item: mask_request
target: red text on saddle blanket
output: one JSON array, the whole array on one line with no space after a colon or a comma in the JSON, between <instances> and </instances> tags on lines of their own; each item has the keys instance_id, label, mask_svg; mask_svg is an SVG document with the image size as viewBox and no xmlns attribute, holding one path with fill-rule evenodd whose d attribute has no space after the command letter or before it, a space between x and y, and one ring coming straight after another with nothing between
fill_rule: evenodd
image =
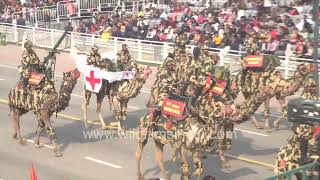
<instances>
[{"instance_id":1,"label":"red text on saddle blanket","mask_svg":"<svg viewBox=\"0 0 320 180\"><path fill-rule=\"evenodd\" d=\"M320 127L316 127L315 129L314 127L313 134L313 138L315 138L319 135L320 137Z\"/></svg>"},{"instance_id":2,"label":"red text on saddle blanket","mask_svg":"<svg viewBox=\"0 0 320 180\"><path fill-rule=\"evenodd\" d=\"M217 80L217 81L213 88L209 89L211 90L209 91L219 95L222 95L224 91L227 84L227 81L223 80Z\"/></svg>"},{"instance_id":3,"label":"red text on saddle blanket","mask_svg":"<svg viewBox=\"0 0 320 180\"><path fill-rule=\"evenodd\" d=\"M44 74L37 74L33 73L35 74L31 74L30 79L29 77L28 84L31 85L39 85L39 84L42 80L44 78Z\"/></svg>"},{"instance_id":4,"label":"red text on saddle blanket","mask_svg":"<svg viewBox=\"0 0 320 180\"><path fill-rule=\"evenodd\" d=\"M250 55L246 57L245 56L244 64L245 62L245 67L253 68L255 68L253 67L258 68L263 66L263 56L257 55Z\"/></svg>"},{"instance_id":5,"label":"red text on saddle blanket","mask_svg":"<svg viewBox=\"0 0 320 180\"><path fill-rule=\"evenodd\" d=\"M203 88L202 89L202 94L208 91L212 84L213 83L212 78L211 76L207 76L205 84Z\"/></svg>"},{"instance_id":6,"label":"red text on saddle blanket","mask_svg":"<svg viewBox=\"0 0 320 180\"><path fill-rule=\"evenodd\" d=\"M163 99L163 103L161 113L174 117L178 119L181 118L185 108L185 103L181 102L178 102L170 99L166 97Z\"/></svg>"}]
</instances>

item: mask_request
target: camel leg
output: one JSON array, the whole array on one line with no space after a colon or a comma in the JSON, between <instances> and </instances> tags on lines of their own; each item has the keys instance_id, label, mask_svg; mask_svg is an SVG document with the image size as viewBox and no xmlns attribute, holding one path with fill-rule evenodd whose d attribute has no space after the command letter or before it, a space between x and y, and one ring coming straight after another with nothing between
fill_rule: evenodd
<instances>
[{"instance_id":1,"label":"camel leg","mask_svg":"<svg viewBox=\"0 0 320 180\"><path fill-rule=\"evenodd\" d=\"M225 156L225 152L227 148L227 144L226 133L224 133L224 137L221 139L219 138L218 152L219 160L220 158L220 163L223 169L224 168L230 168L231 166L229 162L226 158Z\"/></svg>"},{"instance_id":2,"label":"camel leg","mask_svg":"<svg viewBox=\"0 0 320 180\"><path fill-rule=\"evenodd\" d=\"M251 121L257 129L262 129L262 128L259 124L254 114L252 114L248 117L252 120ZM244 93L242 93L246 101L248 101L250 98L250 94L248 93L242 92Z\"/></svg>"},{"instance_id":3,"label":"camel leg","mask_svg":"<svg viewBox=\"0 0 320 180\"><path fill-rule=\"evenodd\" d=\"M279 129L279 125L282 120L286 117L287 113L287 108L286 104L285 99L280 97L276 97L280 105L282 112L281 116L276 120L274 122L274 126L277 131Z\"/></svg>"},{"instance_id":4,"label":"camel leg","mask_svg":"<svg viewBox=\"0 0 320 180\"><path fill-rule=\"evenodd\" d=\"M121 103L121 112L122 120L125 121L126 119L126 114L127 110L128 100L123 100Z\"/></svg>"},{"instance_id":5,"label":"camel leg","mask_svg":"<svg viewBox=\"0 0 320 180\"><path fill-rule=\"evenodd\" d=\"M193 175L193 176L197 177L197 180L199 180L201 175L203 171L203 166L201 160L201 153L197 151L192 153L192 157L195 169Z\"/></svg>"},{"instance_id":6,"label":"camel leg","mask_svg":"<svg viewBox=\"0 0 320 180\"><path fill-rule=\"evenodd\" d=\"M164 144L161 143L157 141L155 141L156 149L156 161L164 178L166 180L168 180L169 179L164 166L164 157L163 152Z\"/></svg>"},{"instance_id":7,"label":"camel leg","mask_svg":"<svg viewBox=\"0 0 320 180\"><path fill-rule=\"evenodd\" d=\"M139 131L139 138L140 138L137 148L135 156L136 156L137 173L137 176L138 180L143 180L143 177L141 171L141 159L143 150L148 141L148 137L147 139L146 134L140 134L143 132Z\"/></svg>"},{"instance_id":8,"label":"camel leg","mask_svg":"<svg viewBox=\"0 0 320 180\"><path fill-rule=\"evenodd\" d=\"M118 129L119 130L121 126L120 122L121 120L121 103L115 95L112 100L113 107L114 121L115 122L111 122L110 125L112 126L116 126Z\"/></svg>"},{"instance_id":9,"label":"camel leg","mask_svg":"<svg viewBox=\"0 0 320 180\"><path fill-rule=\"evenodd\" d=\"M35 145L38 149L39 148L41 147L40 142L40 136L43 132L45 129L45 124L39 117L38 122L38 127L36 133Z\"/></svg>"},{"instance_id":10,"label":"camel leg","mask_svg":"<svg viewBox=\"0 0 320 180\"><path fill-rule=\"evenodd\" d=\"M189 180L190 178L190 174L189 174L190 172L188 158L188 152L186 148L182 146L180 150L180 155L182 163L181 164L181 180Z\"/></svg>"},{"instance_id":11,"label":"camel leg","mask_svg":"<svg viewBox=\"0 0 320 180\"><path fill-rule=\"evenodd\" d=\"M17 108L13 108L11 116L12 116L13 123L14 129L13 139L14 137L16 140L18 136L19 143L22 145L25 145L26 144L21 135L20 128L20 118L21 114Z\"/></svg>"},{"instance_id":12,"label":"camel leg","mask_svg":"<svg viewBox=\"0 0 320 180\"><path fill-rule=\"evenodd\" d=\"M101 125L102 129L107 129L107 127L104 120L103 116L101 112L102 103L104 98L104 95L98 94L97 95L97 107L96 111L98 115Z\"/></svg>"},{"instance_id":13,"label":"camel leg","mask_svg":"<svg viewBox=\"0 0 320 180\"><path fill-rule=\"evenodd\" d=\"M50 118L47 111L43 111L42 113L41 111L41 116L45 125L47 128L47 133L51 143L53 144L54 148L53 150L56 157L61 157L62 155L60 151L60 148L58 143L56 134L54 129L52 125L51 126Z\"/></svg>"},{"instance_id":14,"label":"camel leg","mask_svg":"<svg viewBox=\"0 0 320 180\"><path fill-rule=\"evenodd\" d=\"M264 121L265 125L264 123L264 128L267 129L268 132L271 132L271 129L269 124L270 114L270 98L267 98L264 102Z\"/></svg>"},{"instance_id":15,"label":"camel leg","mask_svg":"<svg viewBox=\"0 0 320 180\"><path fill-rule=\"evenodd\" d=\"M120 111L117 113L119 113L118 122L118 132L122 132L124 131L123 126L123 124L126 119L126 115L128 100L121 100L123 101L119 101Z\"/></svg>"},{"instance_id":16,"label":"camel leg","mask_svg":"<svg viewBox=\"0 0 320 180\"><path fill-rule=\"evenodd\" d=\"M82 105L83 119L85 127L87 128L89 127L87 119L87 111L91 96L92 93L88 91L84 90L83 97L84 95L84 101Z\"/></svg>"},{"instance_id":17,"label":"camel leg","mask_svg":"<svg viewBox=\"0 0 320 180\"><path fill-rule=\"evenodd\" d=\"M251 120L254 125L257 129L262 129L261 125L259 124L254 114L251 114L250 117Z\"/></svg>"}]
</instances>

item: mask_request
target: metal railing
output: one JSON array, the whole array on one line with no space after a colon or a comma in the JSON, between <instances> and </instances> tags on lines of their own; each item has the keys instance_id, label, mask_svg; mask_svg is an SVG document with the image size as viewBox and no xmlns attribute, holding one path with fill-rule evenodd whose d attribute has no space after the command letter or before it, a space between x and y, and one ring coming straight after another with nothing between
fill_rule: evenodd
<instances>
[{"instance_id":1,"label":"metal railing","mask_svg":"<svg viewBox=\"0 0 320 180\"><path fill-rule=\"evenodd\" d=\"M12 19L13 24L17 22L18 19L22 17L25 21L27 26L32 26L39 27L39 24L45 22L53 22L55 21L59 23L61 19L69 19L72 17L82 17L85 12L90 14L94 12L112 12L117 8L125 12L130 13L134 12L138 9L138 5L144 1L134 0L125 0L127 1L119 0L70 0L68 1L59 1L56 5L39 7L25 12L16 12L12 14Z\"/></svg>"},{"instance_id":2,"label":"metal railing","mask_svg":"<svg viewBox=\"0 0 320 180\"><path fill-rule=\"evenodd\" d=\"M320 167L320 163L315 162L313 163L307 164L293 170L281 173L279 175L267 178L264 180L283 180L285 179L292 180L294 175L296 174L300 174L301 178L301 180L317 180L320 178L319 171ZM311 171L309 170L313 171L317 171L317 173L312 177L308 176L308 175L307 171Z\"/></svg>"},{"instance_id":3,"label":"metal railing","mask_svg":"<svg viewBox=\"0 0 320 180\"><path fill-rule=\"evenodd\" d=\"M78 51L73 47L77 46L85 51L89 51L91 46L95 44L100 47L100 52L109 51L117 51L123 42L127 44L131 54L137 61L155 64L161 64L167 56L169 52L173 52L173 43L143 40L112 37L104 38L107 37L103 35L83 34L74 32L70 32L64 40L58 49L63 49L67 51ZM52 48L56 41L61 35L63 31L51 29L19 26L10 24L0 23L0 32L6 34L6 41L16 43L22 43L26 38L32 41L36 46L46 48ZM235 72L240 66L240 57L245 52L228 50L227 48L223 49L211 48L210 51L211 54L217 54L220 58L220 65L229 66L231 72ZM314 61L310 59L297 58L293 57L279 56L281 64L278 68L283 74L285 78L288 78L299 64L304 61ZM194 46L187 46L187 53L192 53Z\"/></svg>"}]
</instances>

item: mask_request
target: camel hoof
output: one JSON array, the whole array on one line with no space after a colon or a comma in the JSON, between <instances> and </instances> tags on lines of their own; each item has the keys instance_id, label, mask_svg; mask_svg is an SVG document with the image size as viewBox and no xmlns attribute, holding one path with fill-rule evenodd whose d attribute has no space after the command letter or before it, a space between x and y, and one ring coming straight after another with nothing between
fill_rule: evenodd
<instances>
[{"instance_id":1,"label":"camel hoof","mask_svg":"<svg viewBox=\"0 0 320 180\"><path fill-rule=\"evenodd\" d=\"M270 129L269 127L267 130L268 133L271 133L272 131L271 127Z\"/></svg>"},{"instance_id":2,"label":"camel hoof","mask_svg":"<svg viewBox=\"0 0 320 180\"><path fill-rule=\"evenodd\" d=\"M275 130L279 130L279 124L275 122L274 121L274 126Z\"/></svg>"},{"instance_id":3,"label":"camel hoof","mask_svg":"<svg viewBox=\"0 0 320 180\"><path fill-rule=\"evenodd\" d=\"M103 130L107 130L109 128L105 125L100 128Z\"/></svg>"},{"instance_id":4,"label":"camel hoof","mask_svg":"<svg viewBox=\"0 0 320 180\"><path fill-rule=\"evenodd\" d=\"M20 138L19 143L20 145L25 146L27 144L25 140L21 139Z\"/></svg>"},{"instance_id":5,"label":"camel hoof","mask_svg":"<svg viewBox=\"0 0 320 180\"><path fill-rule=\"evenodd\" d=\"M19 139L17 137L17 133L16 133L15 134L14 133L12 137L14 138L12 139Z\"/></svg>"},{"instance_id":6,"label":"camel hoof","mask_svg":"<svg viewBox=\"0 0 320 180\"><path fill-rule=\"evenodd\" d=\"M190 179L189 176L183 175L182 174L180 180L189 180Z\"/></svg>"},{"instance_id":7,"label":"camel hoof","mask_svg":"<svg viewBox=\"0 0 320 180\"><path fill-rule=\"evenodd\" d=\"M40 149L41 148L44 146L40 144L35 144L35 147Z\"/></svg>"},{"instance_id":8,"label":"camel hoof","mask_svg":"<svg viewBox=\"0 0 320 180\"><path fill-rule=\"evenodd\" d=\"M225 169L230 169L231 168L231 164L227 161L222 161L221 164L222 168Z\"/></svg>"},{"instance_id":9,"label":"camel hoof","mask_svg":"<svg viewBox=\"0 0 320 180\"><path fill-rule=\"evenodd\" d=\"M117 122L112 122L108 125L111 126L118 126L119 123Z\"/></svg>"},{"instance_id":10,"label":"camel hoof","mask_svg":"<svg viewBox=\"0 0 320 180\"><path fill-rule=\"evenodd\" d=\"M90 127L88 123L84 123L84 127L87 129L91 128Z\"/></svg>"},{"instance_id":11,"label":"camel hoof","mask_svg":"<svg viewBox=\"0 0 320 180\"><path fill-rule=\"evenodd\" d=\"M55 157L62 157L63 156L61 152L55 152Z\"/></svg>"},{"instance_id":12,"label":"camel hoof","mask_svg":"<svg viewBox=\"0 0 320 180\"><path fill-rule=\"evenodd\" d=\"M142 175L138 175L137 178L137 180L144 180L144 177Z\"/></svg>"},{"instance_id":13,"label":"camel hoof","mask_svg":"<svg viewBox=\"0 0 320 180\"><path fill-rule=\"evenodd\" d=\"M256 129L263 129L263 127L259 125L255 125Z\"/></svg>"}]
</instances>

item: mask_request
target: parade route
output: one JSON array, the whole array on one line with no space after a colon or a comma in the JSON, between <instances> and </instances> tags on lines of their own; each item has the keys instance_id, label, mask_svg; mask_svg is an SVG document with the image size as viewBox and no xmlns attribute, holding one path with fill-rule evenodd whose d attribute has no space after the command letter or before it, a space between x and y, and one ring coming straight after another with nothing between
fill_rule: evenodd
<instances>
[{"instance_id":1,"label":"parade route","mask_svg":"<svg viewBox=\"0 0 320 180\"><path fill-rule=\"evenodd\" d=\"M124 125L129 129L127 137L119 137L113 130L100 130L95 109L96 96L92 96L90 104L88 117L92 126L87 130L81 121L81 111L83 82L79 80L74 90L69 105L66 110L58 114L57 118L53 115L51 119L61 145L63 157L57 159L53 155L52 148L47 137L42 137L43 148L37 149L34 145L34 139L37 123L35 115L31 113L25 115L20 119L22 135L28 143L24 146L19 145L17 141L12 139L13 127L9 115L7 94L19 79L17 68L19 62L15 56L6 54L6 59L0 63L0 113L1 117L0 126L0 177L4 180L27 179L29 175L30 162L33 161L39 179L52 180L56 179L92 180L108 179L113 180L136 180L135 152L137 144L136 130L139 118L147 111L145 105L149 98L152 79L143 86L143 90L136 98L129 101L128 115ZM232 148L227 153L232 167L228 170L221 169L216 155L208 155L204 162L204 175L214 175L218 180L247 179L259 180L273 175L273 168L277 151L284 145L291 132L289 123L285 120L279 130L269 133L265 130L257 130L250 121L237 125L235 130ZM144 151L142 159L142 171L146 178L161 177L159 169L154 159L154 143L151 139ZM169 146L165 147L165 166L173 180L179 179L179 164L171 161L172 153ZM62 72L66 70L65 63L58 58L57 63L56 89L59 90ZM279 116L279 106L273 98L271 106L272 115L271 122ZM106 122L110 122L111 115L106 98L103 104L103 114ZM256 113L257 119L261 120L261 109ZM15 52L21 52L16 47ZM67 69L73 69L72 64ZM60 56L68 57L65 53ZM0 56L4 53L0 51Z\"/></svg>"}]
</instances>

